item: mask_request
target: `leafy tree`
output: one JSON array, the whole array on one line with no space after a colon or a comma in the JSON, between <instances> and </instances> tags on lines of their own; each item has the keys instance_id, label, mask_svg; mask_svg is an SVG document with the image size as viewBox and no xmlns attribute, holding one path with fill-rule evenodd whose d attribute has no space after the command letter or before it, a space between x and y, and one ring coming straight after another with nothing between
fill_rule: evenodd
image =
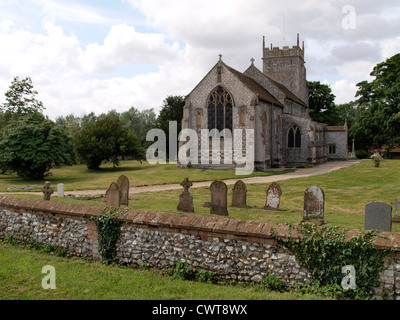
<instances>
[{"instance_id":1,"label":"leafy tree","mask_svg":"<svg viewBox=\"0 0 400 320\"><path fill-rule=\"evenodd\" d=\"M399 75L400 71L400 53L376 65L370 75L375 78L371 81L363 81L357 84L358 88L356 95L357 99L358 113L354 125L351 130L351 135L355 137L359 145L361 144L364 148L373 147L379 148L385 145L389 147L400 144L400 79Z\"/></svg>"},{"instance_id":2,"label":"leafy tree","mask_svg":"<svg viewBox=\"0 0 400 320\"><path fill-rule=\"evenodd\" d=\"M44 115L38 112L33 112L22 116L16 120L10 122L0 133L0 166L3 171L8 170L16 171L17 175L25 179L42 179L48 174L50 169L54 166L73 163L74 157L71 141L65 130L58 126L50 120L45 118Z\"/></svg>"},{"instance_id":3,"label":"leafy tree","mask_svg":"<svg viewBox=\"0 0 400 320\"><path fill-rule=\"evenodd\" d=\"M335 95L333 94L331 89L328 85L322 84L318 81L311 82L307 80L307 85L309 92L309 113L312 119L317 122L325 123L328 125L338 125L342 124L335 103Z\"/></svg>"},{"instance_id":4,"label":"leafy tree","mask_svg":"<svg viewBox=\"0 0 400 320\"><path fill-rule=\"evenodd\" d=\"M2 104L0 108L4 113L8 113L20 115L35 112L42 112L44 109L43 102L36 100L35 96L39 93L33 89L32 81L30 77L20 80L19 77L14 77L9 90L5 94L6 102Z\"/></svg>"},{"instance_id":5,"label":"leafy tree","mask_svg":"<svg viewBox=\"0 0 400 320\"><path fill-rule=\"evenodd\" d=\"M75 145L78 154L89 169L98 170L103 161L112 161L114 166L118 166L120 157L133 157L140 160L144 158L144 152L139 140L136 136L133 131L125 128L119 118L112 115L106 115L93 122L89 122L77 135L75 139Z\"/></svg>"},{"instance_id":6,"label":"leafy tree","mask_svg":"<svg viewBox=\"0 0 400 320\"><path fill-rule=\"evenodd\" d=\"M137 136L141 141L143 146L145 144L147 132L155 127L156 119L156 115L153 109L147 109L141 111L133 107L132 107L127 111L123 112L120 117L124 125L128 128L134 131Z\"/></svg>"},{"instance_id":7,"label":"leafy tree","mask_svg":"<svg viewBox=\"0 0 400 320\"><path fill-rule=\"evenodd\" d=\"M167 153L169 150L169 121L177 121L177 129L178 135L181 130L181 123L183 116L183 110L185 103L185 98L182 96L168 96L163 102L162 108L156 122L156 127L164 131L166 136L167 148ZM178 144L178 140L176 143Z\"/></svg>"},{"instance_id":8,"label":"leafy tree","mask_svg":"<svg viewBox=\"0 0 400 320\"><path fill-rule=\"evenodd\" d=\"M60 116L56 118L56 122L55 123L59 126L63 128L68 132L69 136L73 139L80 130L81 120L80 118L72 114L65 116Z\"/></svg>"}]
</instances>

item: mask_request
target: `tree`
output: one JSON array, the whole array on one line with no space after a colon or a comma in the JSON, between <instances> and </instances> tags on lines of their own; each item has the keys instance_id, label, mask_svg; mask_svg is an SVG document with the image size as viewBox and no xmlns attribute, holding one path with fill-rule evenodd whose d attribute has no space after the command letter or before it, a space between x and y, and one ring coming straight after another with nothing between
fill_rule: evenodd
<instances>
[{"instance_id":1,"label":"tree","mask_svg":"<svg viewBox=\"0 0 400 320\"><path fill-rule=\"evenodd\" d=\"M317 122L325 123L328 125L339 125L344 123L340 123L341 120L338 114L335 103L335 95L333 94L331 89L328 85L322 84L318 81L311 82L307 80L307 84L309 92L309 113L312 119Z\"/></svg>"},{"instance_id":2,"label":"tree","mask_svg":"<svg viewBox=\"0 0 400 320\"><path fill-rule=\"evenodd\" d=\"M133 107L132 107L127 111L123 112L120 117L123 124L128 128L134 131L137 136L141 141L144 146L146 141L147 132L155 127L156 119L156 115L153 109L147 109L141 111Z\"/></svg>"},{"instance_id":3,"label":"tree","mask_svg":"<svg viewBox=\"0 0 400 320\"><path fill-rule=\"evenodd\" d=\"M93 122L89 122L77 135L75 139L75 146L78 154L89 169L98 170L103 161L112 161L114 166L119 166L119 157L133 157L139 160L144 159L144 151L138 139L132 130L125 128L119 118L112 115L105 115Z\"/></svg>"},{"instance_id":4,"label":"tree","mask_svg":"<svg viewBox=\"0 0 400 320\"><path fill-rule=\"evenodd\" d=\"M162 108L156 122L156 127L164 131L166 139L167 144L166 149L168 153L169 147L169 121L177 121L177 133L181 132L181 123L183 116L183 110L185 103L185 98L182 96L168 96L163 102ZM178 144L178 141L175 142Z\"/></svg>"},{"instance_id":5,"label":"tree","mask_svg":"<svg viewBox=\"0 0 400 320\"><path fill-rule=\"evenodd\" d=\"M0 108L3 112L7 113L7 112L18 115L35 112L42 112L44 109L43 102L36 100L35 96L39 93L33 89L32 81L30 77L20 80L19 77L14 77L9 90L5 93L6 101Z\"/></svg>"},{"instance_id":6,"label":"tree","mask_svg":"<svg viewBox=\"0 0 400 320\"><path fill-rule=\"evenodd\" d=\"M363 81L357 84L358 88L356 95L358 98L356 101L358 112L355 122L351 130L351 134L358 141L358 145L362 144L364 148L373 147L379 148L383 146L389 147L400 144L400 79L399 75L400 71L400 53L376 65L370 75L375 78L371 82Z\"/></svg>"},{"instance_id":7,"label":"tree","mask_svg":"<svg viewBox=\"0 0 400 320\"><path fill-rule=\"evenodd\" d=\"M43 179L49 172L52 167L59 165L72 164L74 160L73 148L69 137L65 130L58 126L53 122L45 118L44 115L38 112L32 112L10 122L0 133L0 166L3 171L8 170L16 171L17 175L25 179Z\"/></svg>"}]
</instances>

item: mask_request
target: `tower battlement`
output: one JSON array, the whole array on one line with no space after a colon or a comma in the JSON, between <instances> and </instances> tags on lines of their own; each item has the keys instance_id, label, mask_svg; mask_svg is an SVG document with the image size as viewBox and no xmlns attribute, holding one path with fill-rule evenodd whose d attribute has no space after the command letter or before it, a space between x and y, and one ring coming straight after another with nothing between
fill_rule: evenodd
<instances>
[{"instance_id":1,"label":"tower battlement","mask_svg":"<svg viewBox=\"0 0 400 320\"><path fill-rule=\"evenodd\" d=\"M297 56L302 58L304 63L304 40L302 43L302 48L300 48L300 45L299 34L297 34L297 45L293 45L292 47L286 46L281 47L283 48L277 47L273 47L273 44L269 47L265 47L265 37L263 37L263 59L273 58L278 57L297 57Z\"/></svg>"},{"instance_id":2,"label":"tower battlement","mask_svg":"<svg viewBox=\"0 0 400 320\"><path fill-rule=\"evenodd\" d=\"M263 72L276 81L284 85L294 93L299 98L308 105L308 91L306 83L305 54L304 56L304 40L301 48L300 45L299 34L297 34L297 45L293 45L292 47L284 46L282 48L276 47L265 47L265 37L263 37Z\"/></svg>"}]
</instances>

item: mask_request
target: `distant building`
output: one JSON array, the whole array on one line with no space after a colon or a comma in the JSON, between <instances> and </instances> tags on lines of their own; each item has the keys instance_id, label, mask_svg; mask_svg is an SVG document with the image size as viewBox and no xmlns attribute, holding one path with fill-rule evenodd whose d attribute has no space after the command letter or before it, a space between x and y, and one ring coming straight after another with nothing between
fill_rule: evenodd
<instances>
[{"instance_id":1,"label":"distant building","mask_svg":"<svg viewBox=\"0 0 400 320\"><path fill-rule=\"evenodd\" d=\"M225 64L220 56L219 60L191 92L187 95L182 122L182 129L189 128L197 130L199 138L199 158L201 145L200 136L201 129L230 129L233 134L232 141L242 141L243 154L246 150L247 145L243 136L235 136L233 129L254 129L254 164L256 170L266 170L271 168L290 167L302 164L317 164L324 163L330 160L347 160L347 137L348 133L347 125L335 127L312 121L309 115L308 108L309 104L304 55L304 42L300 48L298 36L297 44L290 48L286 46L282 48L275 47L267 48L263 39L263 72L255 67L253 58L250 67L242 73ZM223 156L219 164L206 163L191 164L192 167L211 168L231 168L235 165L223 164ZM221 138L221 155L226 140Z\"/></svg>"}]
</instances>

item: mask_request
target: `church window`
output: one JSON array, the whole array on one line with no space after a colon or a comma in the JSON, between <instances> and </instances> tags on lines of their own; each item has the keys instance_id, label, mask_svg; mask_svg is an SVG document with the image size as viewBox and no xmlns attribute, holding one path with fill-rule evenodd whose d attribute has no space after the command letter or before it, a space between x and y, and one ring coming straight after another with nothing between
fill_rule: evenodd
<instances>
[{"instance_id":1,"label":"church window","mask_svg":"<svg viewBox=\"0 0 400 320\"><path fill-rule=\"evenodd\" d=\"M208 130L217 129L220 131L227 129L232 130L232 116L233 100L231 95L223 87L219 86L210 94L208 102Z\"/></svg>"},{"instance_id":2,"label":"church window","mask_svg":"<svg viewBox=\"0 0 400 320\"><path fill-rule=\"evenodd\" d=\"M301 146L301 133L299 127L295 125L294 125L289 129L288 134L288 148L300 148Z\"/></svg>"},{"instance_id":3,"label":"church window","mask_svg":"<svg viewBox=\"0 0 400 320\"><path fill-rule=\"evenodd\" d=\"M334 145L329 145L329 154L336 154L336 145L332 144Z\"/></svg>"}]
</instances>

